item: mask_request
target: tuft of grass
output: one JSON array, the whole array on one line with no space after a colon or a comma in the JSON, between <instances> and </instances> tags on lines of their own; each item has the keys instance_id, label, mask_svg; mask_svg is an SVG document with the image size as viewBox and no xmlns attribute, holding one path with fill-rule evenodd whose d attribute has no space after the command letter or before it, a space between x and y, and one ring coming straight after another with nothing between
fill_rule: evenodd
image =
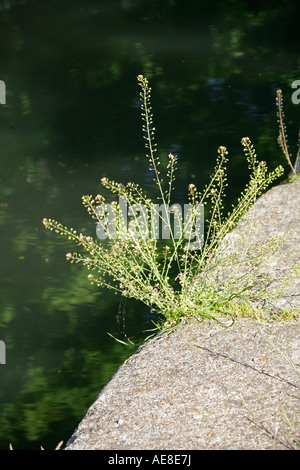
<instances>
[{"instance_id":1,"label":"tuft of grass","mask_svg":"<svg viewBox=\"0 0 300 470\"><path fill-rule=\"evenodd\" d=\"M300 308L289 308L275 309L265 308L253 305L249 302L233 301L227 304L227 311L232 312L232 316L237 319L242 318L250 318L256 320L260 322L281 321L289 321L298 320L300 317ZM226 315L226 312L223 313Z\"/></svg>"},{"instance_id":2,"label":"tuft of grass","mask_svg":"<svg viewBox=\"0 0 300 470\"><path fill-rule=\"evenodd\" d=\"M103 236L101 240L80 233L52 219L43 219L44 227L72 240L83 249L83 253L74 252L66 255L67 259L73 263L81 263L89 269L88 279L94 284L112 289L119 295L134 298L144 303L162 319L154 325L158 328L172 328L189 316L204 319L213 319L220 322L220 315L229 315L234 317L253 301L263 296L263 289L253 284L253 273L257 272L265 257L275 252L282 240L276 239L269 241L252 255L248 249L241 253L223 247L227 236L266 188L284 172L281 166L272 171L268 170L266 162L258 161L254 147L248 137L242 138L241 143L249 170L249 181L231 212L224 214L224 200L226 196L228 151L223 145L218 148L215 168L207 185L200 191L193 183L187 187L187 199L190 209L187 218L182 222L178 205L173 203L177 166L177 157L170 153L168 158L167 173L163 178L161 174L151 104L151 89L147 79L141 75L137 77L140 90L142 129L146 150L146 158L153 177L157 193L156 198L151 199L140 186L130 181L125 185L103 177L100 183L112 193L113 200L109 206L102 195L87 195L82 198L83 204L96 223ZM199 235L196 229L199 206L205 210L205 232ZM153 236L153 231L158 230L157 221L169 232L169 239L163 239ZM121 204L126 201L132 218L128 228L125 224ZM245 265L252 268L246 273L241 274ZM172 204L172 214L164 210ZM142 206L147 209L146 213L136 209ZM197 244L193 244L196 235Z\"/></svg>"}]
</instances>

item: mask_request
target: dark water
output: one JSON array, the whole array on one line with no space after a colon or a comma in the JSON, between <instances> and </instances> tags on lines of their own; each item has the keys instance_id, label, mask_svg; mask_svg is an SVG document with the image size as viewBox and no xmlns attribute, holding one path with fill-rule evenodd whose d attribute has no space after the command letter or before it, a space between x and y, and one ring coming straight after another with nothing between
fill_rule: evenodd
<instances>
[{"instance_id":1,"label":"dark water","mask_svg":"<svg viewBox=\"0 0 300 470\"><path fill-rule=\"evenodd\" d=\"M67 264L64 253L74 250L73 244L44 229L42 222L43 217L55 218L67 225L95 236L95 227L81 204L81 195L99 193L101 177L107 176L117 181L137 181L151 192L151 178L145 162L138 103L137 74L143 74L150 79L153 91L152 101L161 159L164 164L169 151L179 155L179 172L176 188L177 202L183 201L188 183L194 182L199 188L206 183L213 166L218 145L226 145L230 151L228 204L235 200L247 179L247 169L240 144L241 137L250 136L259 156L273 168L280 163L290 172L277 144L275 96L277 87L283 90L291 150L295 156L300 107L291 102L291 83L300 77L299 48L299 7L293 1L271 2L157 0L153 1L44 1L0 2L0 79L6 83L6 104L0 105L0 337L6 346L6 365L0 365L0 449L7 449L10 442L17 449L53 449L60 440L66 441L102 387L126 357L135 352L112 340L107 331L122 339L124 331L135 342L142 341L151 325L151 311L136 301L127 300L126 304L116 295L90 285L83 267Z\"/></svg>"}]
</instances>

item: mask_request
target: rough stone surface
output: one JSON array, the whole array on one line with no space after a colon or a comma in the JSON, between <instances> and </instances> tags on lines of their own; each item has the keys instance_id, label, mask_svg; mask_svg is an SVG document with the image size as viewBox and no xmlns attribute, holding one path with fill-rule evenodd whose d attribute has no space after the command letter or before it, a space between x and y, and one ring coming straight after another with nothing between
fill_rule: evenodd
<instances>
[{"instance_id":1,"label":"rough stone surface","mask_svg":"<svg viewBox=\"0 0 300 470\"><path fill-rule=\"evenodd\" d=\"M159 335L144 345L120 367L98 396L66 445L66 450L87 450L100 449L119 450L242 449L300 449L300 424L299 409L300 387L300 350L299 319L292 322L259 322L244 317L227 329L215 322L199 322L191 320L181 325L169 334ZM269 236L294 230L293 237L284 243L275 257L269 260L266 268L279 279L285 277L287 268L300 261L300 178L291 184L274 187L259 199L254 207L256 221L260 222L260 231L252 244L260 243ZM300 306L300 279L296 279L280 305ZM236 230L248 236L248 222L246 218Z\"/></svg>"},{"instance_id":2,"label":"rough stone surface","mask_svg":"<svg viewBox=\"0 0 300 470\"><path fill-rule=\"evenodd\" d=\"M108 450L151 449L163 450L186 449L291 449L297 446L295 439L299 439L300 357L299 323L287 324L261 324L249 319L244 319L227 329L214 323L190 322L179 327L169 335L162 335L148 342L124 363L103 389L67 444L66 449L104 449ZM288 423L285 413L292 424L295 419L294 426Z\"/></svg>"},{"instance_id":3,"label":"rough stone surface","mask_svg":"<svg viewBox=\"0 0 300 470\"><path fill-rule=\"evenodd\" d=\"M300 177L290 184L283 184L272 188L260 197L254 205L242 219L238 226L228 237L232 242L235 250L244 250L249 249L250 254L256 252L258 248L264 243L276 236L283 236L284 240L276 252L265 260L260 269L259 275L267 278L271 280L269 288L266 289L266 293L270 291L276 292L277 287L281 291L281 281L289 275L290 269L300 263ZM280 296L274 303L275 307L279 308L300 307L300 270L295 278L292 278L290 285L286 285Z\"/></svg>"}]
</instances>

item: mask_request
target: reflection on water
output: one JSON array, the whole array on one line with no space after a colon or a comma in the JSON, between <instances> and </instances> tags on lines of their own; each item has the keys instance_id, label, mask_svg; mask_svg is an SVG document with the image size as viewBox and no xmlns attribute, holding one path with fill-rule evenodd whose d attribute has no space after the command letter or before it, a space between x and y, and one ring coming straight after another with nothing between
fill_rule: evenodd
<instances>
[{"instance_id":1,"label":"reflection on water","mask_svg":"<svg viewBox=\"0 0 300 470\"><path fill-rule=\"evenodd\" d=\"M290 136L297 135L297 109L289 100L289 88L292 81L300 76L297 45L291 40L289 32L296 23L296 7L291 0L286 2L284 19L280 8L272 5L272 16L266 7L247 6L244 2L188 2L142 2L140 7L129 1L92 1L59 1L0 2L0 79L6 83L6 105L0 105L0 339L6 342L6 365L0 365L0 448L7 448L10 441L15 448L53 448L62 439L66 441L102 387L117 368L134 349L127 349L107 336L108 331L121 339L124 332L136 341L142 341L151 325L151 312L141 304L128 300L125 310L120 297L89 285L84 268L66 263L65 253L75 248L71 243L43 229L43 217L54 218L85 233L95 234L95 226L80 203L82 194L98 194L100 177L107 176L118 181L136 181L153 192L152 174L146 169L138 105L138 89L135 77L141 73L150 78L153 89L153 110L163 168L170 151L179 155L179 171L176 187L176 202L185 202L187 185L192 181L200 187L207 182L219 145L228 146L231 155L229 205L239 193L247 175L239 140L246 135L251 137L260 157L272 167L284 162L277 144L276 114L274 105L276 88L282 88L286 97L286 113L289 117Z\"/></svg>"}]
</instances>

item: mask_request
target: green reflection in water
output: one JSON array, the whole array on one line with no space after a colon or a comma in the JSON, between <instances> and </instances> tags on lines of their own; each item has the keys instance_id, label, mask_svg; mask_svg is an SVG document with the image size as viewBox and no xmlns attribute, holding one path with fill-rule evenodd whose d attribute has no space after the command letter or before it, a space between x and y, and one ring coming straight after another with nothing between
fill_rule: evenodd
<instances>
[{"instance_id":1,"label":"green reflection in water","mask_svg":"<svg viewBox=\"0 0 300 470\"><path fill-rule=\"evenodd\" d=\"M0 106L0 338L6 342L8 364L0 366L0 448L8 448L9 441L17 448L54 448L59 441L68 438L102 387L117 368L135 350L125 348L111 339L107 331L122 339L124 316L118 317L120 299L109 292L95 289L87 282L86 271L65 262L65 252L73 250L73 246L45 231L41 222L44 216L54 218L83 232L94 234L95 227L81 206L81 195L99 193L99 179L106 175L118 181L135 181L152 191L152 174L145 170L135 76L141 73L150 78L153 88L153 108L162 162L170 151L179 155L179 176L176 189L177 202L184 202L187 186L191 181L200 187L205 184L214 165L217 146L226 145L231 154L228 205L237 197L246 180L247 169L241 153L240 139L249 134L260 156L271 168L285 163L277 144L275 89L281 88L286 99L285 112L289 119L289 136L297 135L299 110L289 101L291 83L300 76L299 47L290 31L298 29L299 6L288 0L282 6L269 2L217 1L213 2L183 1L63 1L33 1L0 11L0 79L5 81L7 91L6 104ZM149 334L143 331L151 326L151 313L137 302L127 302L125 317L126 334L137 342Z\"/></svg>"}]
</instances>

